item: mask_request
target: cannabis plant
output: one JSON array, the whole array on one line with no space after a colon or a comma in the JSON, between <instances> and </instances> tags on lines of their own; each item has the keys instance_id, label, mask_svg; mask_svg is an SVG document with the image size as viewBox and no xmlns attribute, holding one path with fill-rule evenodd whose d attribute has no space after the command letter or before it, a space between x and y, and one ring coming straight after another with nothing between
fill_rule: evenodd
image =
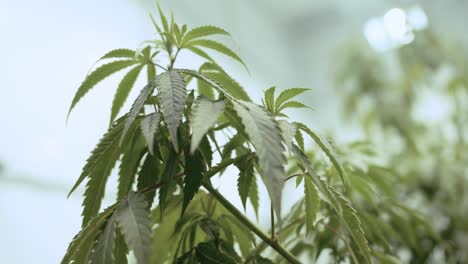
<instances>
[{"instance_id":1,"label":"cannabis plant","mask_svg":"<svg viewBox=\"0 0 468 264\"><path fill-rule=\"evenodd\" d=\"M83 202L82 229L71 242L61 263L127 263L130 251L138 263L296 263L312 263L320 256L330 252L330 260L356 263L395 262L393 249L386 241L379 229L379 223L385 221L370 213L368 217L375 227L374 233L365 234L359 212L355 210L347 197L350 166L343 166L333 146L305 124L292 121L285 112L288 108L308 107L293 98L309 90L305 88L284 89L277 97L275 87L266 90L261 105L253 102L244 88L237 82L211 57L210 52L219 52L246 66L236 53L213 37L229 36L228 32L216 26L203 26L190 29L169 19L159 10L160 23L151 18L159 37L140 50L121 49L111 50L100 59L100 66L90 73L79 87L70 107L70 112L84 96L102 80L119 71L129 69L118 85L112 104L109 128L92 152L70 194L87 180ZM212 185L213 177L220 177L230 167L238 168L237 188L244 210L250 204L258 215L260 201L258 188L261 183L266 187L271 205L271 230L261 229ZM282 190L286 181L294 179L304 194L291 208L282 208ZM105 209L101 208L107 180L116 165L118 169L117 201ZM118 116L137 79L142 73L146 75L147 81L127 113ZM190 52L205 60L197 70L184 68L176 63L180 52ZM305 150L308 142L315 142L315 148Z\"/></svg>"}]
</instances>

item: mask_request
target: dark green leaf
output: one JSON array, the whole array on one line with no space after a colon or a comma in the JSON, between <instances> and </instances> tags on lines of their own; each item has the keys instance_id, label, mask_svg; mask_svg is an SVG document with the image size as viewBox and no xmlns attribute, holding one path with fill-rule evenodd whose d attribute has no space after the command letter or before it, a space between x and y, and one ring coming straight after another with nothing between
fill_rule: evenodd
<instances>
[{"instance_id":1,"label":"dark green leaf","mask_svg":"<svg viewBox=\"0 0 468 264\"><path fill-rule=\"evenodd\" d=\"M139 191L140 190L155 185L160 179L160 174L161 168L160 161L156 155L147 155L146 158L138 175L137 187ZM152 206L156 190L153 190L145 192L145 196L148 203L151 208L151 204Z\"/></svg>"},{"instance_id":2,"label":"dark green leaf","mask_svg":"<svg viewBox=\"0 0 468 264\"><path fill-rule=\"evenodd\" d=\"M201 185L203 175L206 169L204 163L203 157L201 152L197 151L193 154L190 154L186 156L184 186L183 190L184 196L182 208L182 215L190 202L198 191Z\"/></svg>"}]
</instances>

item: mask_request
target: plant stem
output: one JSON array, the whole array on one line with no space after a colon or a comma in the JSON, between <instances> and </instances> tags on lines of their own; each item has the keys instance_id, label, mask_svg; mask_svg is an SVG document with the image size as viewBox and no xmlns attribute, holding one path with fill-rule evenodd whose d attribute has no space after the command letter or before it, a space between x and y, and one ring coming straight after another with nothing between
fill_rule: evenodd
<instances>
[{"instance_id":1,"label":"plant stem","mask_svg":"<svg viewBox=\"0 0 468 264\"><path fill-rule=\"evenodd\" d=\"M271 205L270 208L271 231L271 239L274 240L275 240L276 235L275 234L275 221L274 214L273 205Z\"/></svg>"},{"instance_id":2,"label":"plant stem","mask_svg":"<svg viewBox=\"0 0 468 264\"><path fill-rule=\"evenodd\" d=\"M209 191L211 195L227 209L240 221L259 237L287 260L291 263L296 264L302 263L291 253L282 246L276 241L273 240L253 223L221 194L212 186L210 182L203 181L202 186Z\"/></svg>"}]
</instances>

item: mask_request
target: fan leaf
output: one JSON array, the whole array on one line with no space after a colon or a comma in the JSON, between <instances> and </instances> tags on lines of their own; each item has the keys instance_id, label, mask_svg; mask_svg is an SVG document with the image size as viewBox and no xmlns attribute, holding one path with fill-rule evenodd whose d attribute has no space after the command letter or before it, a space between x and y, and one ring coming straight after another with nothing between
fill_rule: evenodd
<instances>
[{"instance_id":1,"label":"fan leaf","mask_svg":"<svg viewBox=\"0 0 468 264\"><path fill-rule=\"evenodd\" d=\"M120 82L113 100L111 112L110 124L111 122L111 125L115 118L123 106L140 73L144 65L138 65L128 72L123 78Z\"/></svg>"},{"instance_id":2,"label":"fan leaf","mask_svg":"<svg viewBox=\"0 0 468 264\"><path fill-rule=\"evenodd\" d=\"M164 120L169 130L172 140L173 146L177 153L179 149L177 137L177 130L182 119L183 112L187 95L185 79L183 77L179 72L174 70L171 70L161 74L160 81L158 86L159 92L159 98L161 106L163 112Z\"/></svg>"},{"instance_id":3,"label":"fan leaf","mask_svg":"<svg viewBox=\"0 0 468 264\"><path fill-rule=\"evenodd\" d=\"M291 88L281 92L276 101L276 105L275 110L278 111L281 106L287 101L307 91L312 90L308 88Z\"/></svg>"},{"instance_id":4,"label":"fan leaf","mask_svg":"<svg viewBox=\"0 0 468 264\"><path fill-rule=\"evenodd\" d=\"M78 89L73 99L70 107L68 113L68 117L75 106L80 100L88 92L97 84L104 79L113 74L123 69L138 63L137 61L133 60L117 60L119 61L114 61L103 65L99 67L87 76Z\"/></svg>"},{"instance_id":5,"label":"fan leaf","mask_svg":"<svg viewBox=\"0 0 468 264\"><path fill-rule=\"evenodd\" d=\"M153 152L154 144L154 140L155 134L157 131L159 127L160 118L160 114L158 112L154 112L154 113L149 114L144 117L141 122L141 127L142 133L146 140L149 151L151 155L154 155L154 150Z\"/></svg>"},{"instance_id":6,"label":"fan leaf","mask_svg":"<svg viewBox=\"0 0 468 264\"><path fill-rule=\"evenodd\" d=\"M305 201L306 223L306 231L308 235L313 228L318 213L320 209L320 198L318 192L318 191L310 178L311 177L304 177L304 185Z\"/></svg>"},{"instance_id":7,"label":"fan leaf","mask_svg":"<svg viewBox=\"0 0 468 264\"><path fill-rule=\"evenodd\" d=\"M183 38L182 43L182 47L188 42L195 39L208 36L217 35L226 35L231 36L228 32L221 28L215 26L207 25L206 26L202 26L194 28L187 32Z\"/></svg>"},{"instance_id":8,"label":"fan leaf","mask_svg":"<svg viewBox=\"0 0 468 264\"><path fill-rule=\"evenodd\" d=\"M147 204L143 195L135 192L130 192L126 200L123 201L116 212L118 225L125 239L130 250L133 250L138 263L143 264L148 263L150 256L152 237L150 213Z\"/></svg>"},{"instance_id":9,"label":"fan leaf","mask_svg":"<svg viewBox=\"0 0 468 264\"><path fill-rule=\"evenodd\" d=\"M201 96L196 99L192 109L192 112L190 125L192 132L190 152L194 153L201 141L204 136L208 131L216 122L223 111L225 106L224 100L218 101L213 101Z\"/></svg>"},{"instance_id":10,"label":"fan leaf","mask_svg":"<svg viewBox=\"0 0 468 264\"><path fill-rule=\"evenodd\" d=\"M284 183L286 159L284 155L284 148L282 142L281 132L273 118L262 108L254 104L246 102L242 104L236 102L232 102L234 108L241 120L247 134L256 150L256 154L258 158L261 171L262 178L266 186L276 214L279 220L281 217L281 194Z\"/></svg>"},{"instance_id":11,"label":"fan leaf","mask_svg":"<svg viewBox=\"0 0 468 264\"><path fill-rule=\"evenodd\" d=\"M197 46L206 48L211 49L225 55L230 57L239 62L247 69L247 67L241 58L233 51L229 48L223 44L213 40L205 39L198 39L190 41L185 45L190 46Z\"/></svg>"},{"instance_id":12,"label":"fan leaf","mask_svg":"<svg viewBox=\"0 0 468 264\"><path fill-rule=\"evenodd\" d=\"M104 231L100 234L91 257L91 263L108 264L114 264L113 257L113 251L116 234L116 217L114 213L109 219L106 224Z\"/></svg>"},{"instance_id":13,"label":"fan leaf","mask_svg":"<svg viewBox=\"0 0 468 264\"><path fill-rule=\"evenodd\" d=\"M184 196L182 208L182 216L190 202L198 191L201 185L203 176L206 169L203 157L200 151L196 151L194 154L186 156L185 172L183 192Z\"/></svg>"}]
</instances>

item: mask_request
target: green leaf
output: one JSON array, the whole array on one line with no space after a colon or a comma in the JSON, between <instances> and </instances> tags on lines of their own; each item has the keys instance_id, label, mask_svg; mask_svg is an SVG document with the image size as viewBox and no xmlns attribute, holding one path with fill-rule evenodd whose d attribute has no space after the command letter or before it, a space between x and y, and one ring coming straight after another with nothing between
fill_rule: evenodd
<instances>
[{"instance_id":1,"label":"green leaf","mask_svg":"<svg viewBox=\"0 0 468 264\"><path fill-rule=\"evenodd\" d=\"M300 102L296 101L289 101L280 106L276 113L278 113L285 109L290 108L307 108L311 109L311 108L304 104Z\"/></svg>"},{"instance_id":2,"label":"green leaf","mask_svg":"<svg viewBox=\"0 0 468 264\"><path fill-rule=\"evenodd\" d=\"M258 187L257 182L257 178L253 175L251 184L250 185L249 195L249 199L253 207L256 214L258 220L259 203L260 199L259 198Z\"/></svg>"},{"instance_id":3,"label":"green leaf","mask_svg":"<svg viewBox=\"0 0 468 264\"><path fill-rule=\"evenodd\" d=\"M235 261L235 259L217 249L213 242L205 242L204 243L200 243L196 248L196 253L197 257L201 263L206 264L239 264L239 263Z\"/></svg>"},{"instance_id":4,"label":"green leaf","mask_svg":"<svg viewBox=\"0 0 468 264\"><path fill-rule=\"evenodd\" d=\"M225 170L225 169L233 164L234 164L247 156L251 155L252 153L249 152L249 153L244 154L235 158L230 159L232 158L222 160L222 161L215 166L211 167L211 168L206 174L206 178L208 179L221 172Z\"/></svg>"},{"instance_id":5,"label":"green leaf","mask_svg":"<svg viewBox=\"0 0 468 264\"><path fill-rule=\"evenodd\" d=\"M113 254L114 258L114 264L128 264L127 256L128 250L128 249L123 236L119 228L117 226L116 231L116 236L114 250Z\"/></svg>"},{"instance_id":6,"label":"green leaf","mask_svg":"<svg viewBox=\"0 0 468 264\"><path fill-rule=\"evenodd\" d=\"M128 130L135 120L140 112L140 111L144 105L144 104L147 99L152 93L157 85L159 84L159 80L161 79L161 75L158 75L155 79L145 86L140 92L140 93L132 105L132 106L128 115L126 123L122 134L120 140L119 144L121 144L125 137L128 131Z\"/></svg>"},{"instance_id":7,"label":"green leaf","mask_svg":"<svg viewBox=\"0 0 468 264\"><path fill-rule=\"evenodd\" d=\"M147 66L147 82L150 83L156 76L156 66L154 64L150 63L148 63Z\"/></svg>"},{"instance_id":8,"label":"green leaf","mask_svg":"<svg viewBox=\"0 0 468 264\"><path fill-rule=\"evenodd\" d=\"M110 51L100 58L100 60L112 58L134 58L135 54L135 52L134 50L122 48L123 49L115 49L111 51Z\"/></svg>"},{"instance_id":9,"label":"green leaf","mask_svg":"<svg viewBox=\"0 0 468 264\"><path fill-rule=\"evenodd\" d=\"M99 67L85 78L85 79L78 89L72 101L71 105L69 109L67 119L70 114L72 110L81 98L97 84L101 81L109 76L114 73L128 67L138 63L137 61L133 60L120 60L112 62L103 65Z\"/></svg>"},{"instance_id":10,"label":"green leaf","mask_svg":"<svg viewBox=\"0 0 468 264\"><path fill-rule=\"evenodd\" d=\"M158 2L157 6L161 22L163 26L163 28L165 32L169 32L169 25L166 17L162 11L160 6Z\"/></svg>"},{"instance_id":11,"label":"green leaf","mask_svg":"<svg viewBox=\"0 0 468 264\"><path fill-rule=\"evenodd\" d=\"M284 155L284 148L282 142L281 132L272 116L262 108L252 103L244 102L241 104L236 102L232 102L235 110L242 121L246 132L249 137L251 142L255 148L261 171L262 178L266 186L276 214L278 219L281 219L281 194L284 183L286 159Z\"/></svg>"},{"instance_id":12,"label":"green leaf","mask_svg":"<svg viewBox=\"0 0 468 264\"><path fill-rule=\"evenodd\" d=\"M201 185L204 172L206 171L202 154L198 150L194 154L190 154L186 156L185 173L183 190L184 196L182 208L182 215L183 215L187 207L194 196L198 191Z\"/></svg>"},{"instance_id":13,"label":"green leaf","mask_svg":"<svg viewBox=\"0 0 468 264\"><path fill-rule=\"evenodd\" d=\"M310 178L311 177L304 177L305 206L306 216L306 225L307 233L308 235L313 228L318 213L320 209L320 198L318 192L318 191Z\"/></svg>"},{"instance_id":14,"label":"green leaf","mask_svg":"<svg viewBox=\"0 0 468 264\"><path fill-rule=\"evenodd\" d=\"M214 59L206 53L206 52L199 48L194 46L190 46L190 47L186 48L191 51L195 54L209 61L214 62Z\"/></svg>"},{"instance_id":15,"label":"green leaf","mask_svg":"<svg viewBox=\"0 0 468 264\"><path fill-rule=\"evenodd\" d=\"M268 111L269 111L272 113L274 113L275 107L275 103L274 98L276 87L272 87L265 91L264 97L265 105Z\"/></svg>"},{"instance_id":16,"label":"green leaf","mask_svg":"<svg viewBox=\"0 0 468 264\"><path fill-rule=\"evenodd\" d=\"M254 173L254 165L251 157L247 156L247 157L241 160L235 164L239 171L238 183L237 184L238 190L244 209L245 211L246 209L246 205L247 199L251 191L251 186L255 176Z\"/></svg>"},{"instance_id":17,"label":"green leaf","mask_svg":"<svg viewBox=\"0 0 468 264\"><path fill-rule=\"evenodd\" d=\"M91 263L109 264L114 264L113 257L113 251L116 234L116 217L114 213L109 219L106 224L104 231L100 234L91 256Z\"/></svg>"},{"instance_id":18,"label":"green leaf","mask_svg":"<svg viewBox=\"0 0 468 264\"><path fill-rule=\"evenodd\" d=\"M212 220L209 218L203 218L199 223L199 225L203 232L205 232L211 240L213 240L216 246L218 245L220 233L219 232L219 228L217 224Z\"/></svg>"},{"instance_id":19,"label":"green leaf","mask_svg":"<svg viewBox=\"0 0 468 264\"><path fill-rule=\"evenodd\" d=\"M161 210L162 212L164 208L165 207L166 199L170 189L171 189L173 183L173 179L177 172L178 166L178 159L177 154L174 149L171 149L170 152L168 159L166 162L162 177L162 182L164 183L161 187L159 191L159 206Z\"/></svg>"},{"instance_id":20,"label":"green leaf","mask_svg":"<svg viewBox=\"0 0 468 264\"><path fill-rule=\"evenodd\" d=\"M292 89L288 89L281 92L276 101L276 106L275 108L276 112L279 112L279 108L283 105L282 104L296 96L297 96L307 91L311 90L312 89L304 88L290 88Z\"/></svg>"},{"instance_id":21,"label":"green leaf","mask_svg":"<svg viewBox=\"0 0 468 264\"><path fill-rule=\"evenodd\" d=\"M319 146L325 153L332 163L337 171L343 183L344 184L345 184L344 175L344 171L339 161L338 156L335 151L334 149L327 140L323 139L317 134L315 133L305 125L301 123L295 122L298 128L308 134Z\"/></svg>"},{"instance_id":22,"label":"green leaf","mask_svg":"<svg viewBox=\"0 0 468 264\"><path fill-rule=\"evenodd\" d=\"M187 32L183 38L181 46L183 47L186 43L194 39L195 39L208 36L217 35L226 35L231 36L228 32L221 28L215 26L207 25L206 26L202 26L194 28Z\"/></svg>"},{"instance_id":23,"label":"green leaf","mask_svg":"<svg viewBox=\"0 0 468 264\"><path fill-rule=\"evenodd\" d=\"M254 264L274 264L274 262L269 259L263 257L259 255L257 255L254 260Z\"/></svg>"},{"instance_id":24,"label":"green leaf","mask_svg":"<svg viewBox=\"0 0 468 264\"><path fill-rule=\"evenodd\" d=\"M350 202L346 199L339 193L333 190L341 207L342 213L342 217L344 218L347 229L354 241L357 245L360 251L360 252L366 263L371 263L370 254L370 250L362 228L361 223L357 215L357 211L352 207Z\"/></svg>"},{"instance_id":25,"label":"green leaf","mask_svg":"<svg viewBox=\"0 0 468 264\"><path fill-rule=\"evenodd\" d=\"M296 129L296 132L295 137L296 141L299 146L299 147L303 152L305 148L304 140L303 136L300 130L301 129Z\"/></svg>"},{"instance_id":26,"label":"green leaf","mask_svg":"<svg viewBox=\"0 0 468 264\"><path fill-rule=\"evenodd\" d=\"M141 122L141 127L142 133L146 140L149 151L151 155L154 155L154 150L153 152L154 144L154 140L155 134L157 131L159 127L160 118L160 114L158 112L154 112L154 113L149 114L144 117Z\"/></svg>"},{"instance_id":27,"label":"green leaf","mask_svg":"<svg viewBox=\"0 0 468 264\"><path fill-rule=\"evenodd\" d=\"M152 239L151 222L149 209L143 195L135 192L130 192L126 200L123 201L116 212L118 224L130 250L133 250L138 263L148 263L150 256Z\"/></svg>"},{"instance_id":28,"label":"green leaf","mask_svg":"<svg viewBox=\"0 0 468 264\"><path fill-rule=\"evenodd\" d=\"M145 160L139 173L138 176L137 186L138 190L141 190L157 183L160 179L160 175L161 167L159 158L155 155L147 155ZM145 192L145 196L150 208L153 202L156 190Z\"/></svg>"},{"instance_id":29,"label":"green leaf","mask_svg":"<svg viewBox=\"0 0 468 264\"><path fill-rule=\"evenodd\" d=\"M172 140L173 146L177 153L179 149L177 137L177 130L180 122L181 122L186 99L187 97L186 85L184 77L177 71L172 70L164 73L160 75L160 85L158 86L159 92L158 96L160 101L165 123L166 123L170 133Z\"/></svg>"},{"instance_id":30,"label":"green leaf","mask_svg":"<svg viewBox=\"0 0 468 264\"><path fill-rule=\"evenodd\" d=\"M205 39L199 39L195 40L192 40L185 45L190 46L198 46L211 49L230 57L238 61L239 62L247 69L247 67L240 57L233 51L229 48L223 44L213 40Z\"/></svg>"},{"instance_id":31,"label":"green leaf","mask_svg":"<svg viewBox=\"0 0 468 264\"><path fill-rule=\"evenodd\" d=\"M177 69L178 72L189 75L198 79L205 82L220 92L231 98L234 98L222 85L210 78L196 71L185 69Z\"/></svg>"},{"instance_id":32,"label":"green leaf","mask_svg":"<svg viewBox=\"0 0 468 264\"><path fill-rule=\"evenodd\" d=\"M92 219L73 239L68 248L66 253L61 262L61 264L80 263L89 263L88 259L93 245L96 237L98 235L100 228L104 225L108 218L113 212L117 204L114 204Z\"/></svg>"},{"instance_id":33,"label":"green leaf","mask_svg":"<svg viewBox=\"0 0 468 264\"><path fill-rule=\"evenodd\" d=\"M135 175L138 169L138 167L143 156L146 152L144 140L139 133L135 133L134 136L135 137L131 142L131 144L127 144L124 148L119 168L118 181L118 191L117 200L119 201L123 199L128 193L130 191L135 178Z\"/></svg>"},{"instance_id":34,"label":"green leaf","mask_svg":"<svg viewBox=\"0 0 468 264\"><path fill-rule=\"evenodd\" d=\"M200 68L200 72L209 78L210 78L217 82L231 95L236 99L240 99L246 101L252 101L243 87L234 79L222 68L218 64L211 62L205 62Z\"/></svg>"},{"instance_id":35,"label":"green leaf","mask_svg":"<svg viewBox=\"0 0 468 264\"><path fill-rule=\"evenodd\" d=\"M293 139L295 136L297 132L297 126L294 124L284 120L280 120L278 123L281 130L285 145L286 145L287 149L291 150L293 141Z\"/></svg>"},{"instance_id":36,"label":"green leaf","mask_svg":"<svg viewBox=\"0 0 468 264\"><path fill-rule=\"evenodd\" d=\"M192 109L192 112L190 125L192 132L190 152L193 153L197 149L200 142L204 136L208 131L216 122L223 111L225 106L224 100L217 101L213 101L201 96L196 99Z\"/></svg>"},{"instance_id":37,"label":"green leaf","mask_svg":"<svg viewBox=\"0 0 468 264\"><path fill-rule=\"evenodd\" d=\"M111 114L110 122L112 125L112 123L120 110L123 106L131 90L135 83L140 72L143 67L143 65L138 65L128 72L121 81L118 87L115 95L113 100Z\"/></svg>"}]
</instances>

